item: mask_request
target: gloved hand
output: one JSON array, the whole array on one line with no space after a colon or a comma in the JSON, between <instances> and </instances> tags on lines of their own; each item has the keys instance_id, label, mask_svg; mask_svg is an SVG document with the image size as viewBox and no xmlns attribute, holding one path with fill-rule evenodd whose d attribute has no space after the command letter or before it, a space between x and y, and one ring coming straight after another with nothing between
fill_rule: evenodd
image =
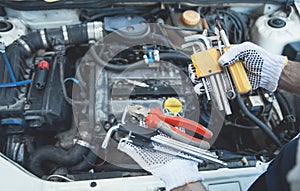
<instances>
[{"instance_id":1,"label":"gloved hand","mask_svg":"<svg viewBox=\"0 0 300 191\"><path fill-rule=\"evenodd\" d=\"M148 148L137 146L129 142L119 142L118 149L126 153L138 163L142 168L151 173L155 176L159 178L164 182L166 186L166 190L168 191L172 189L187 184L185 183L195 182L203 179L201 175L198 171L197 163L196 162L178 157Z\"/></svg>"},{"instance_id":2,"label":"gloved hand","mask_svg":"<svg viewBox=\"0 0 300 191\"><path fill-rule=\"evenodd\" d=\"M256 88L261 87L273 92L275 91L278 85L278 81L282 71L284 67L288 61L287 57L270 53L258 46L250 42L244 42L244 43L237 45L232 46L226 53L222 55L219 59L219 65L224 66L230 65L238 61L242 61L246 69L248 77L253 89L258 89Z\"/></svg>"}]
</instances>

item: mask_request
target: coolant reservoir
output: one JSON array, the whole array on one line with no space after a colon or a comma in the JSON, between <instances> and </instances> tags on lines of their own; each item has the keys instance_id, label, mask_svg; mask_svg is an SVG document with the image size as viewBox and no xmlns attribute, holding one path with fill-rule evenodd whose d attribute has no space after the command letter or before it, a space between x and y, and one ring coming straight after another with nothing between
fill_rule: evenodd
<instances>
[{"instance_id":1,"label":"coolant reservoir","mask_svg":"<svg viewBox=\"0 0 300 191\"><path fill-rule=\"evenodd\" d=\"M273 53L278 54L282 54L283 49L286 44L296 41L300 40L300 21L299 17L296 12L292 9L289 15L283 12L278 12L271 15L264 15L258 18L255 23L253 29L252 27L251 33L252 41L267 50Z\"/></svg>"}]
</instances>

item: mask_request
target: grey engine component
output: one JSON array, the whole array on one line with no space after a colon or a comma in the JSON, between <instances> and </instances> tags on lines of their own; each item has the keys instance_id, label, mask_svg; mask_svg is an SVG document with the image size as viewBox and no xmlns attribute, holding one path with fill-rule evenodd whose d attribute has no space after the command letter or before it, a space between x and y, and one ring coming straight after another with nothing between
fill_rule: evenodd
<instances>
[{"instance_id":1,"label":"grey engine component","mask_svg":"<svg viewBox=\"0 0 300 191\"><path fill-rule=\"evenodd\" d=\"M133 176L146 174L133 161L116 150L116 143L125 135L119 132L112 135L113 140L105 151L100 146L108 130L122 120L129 123L137 123L136 119L123 116L126 106L133 103L151 107L157 106L168 115L171 111L163 104L170 98L175 98L180 104L181 110L175 114L197 121L207 127L220 126L211 149L223 160L228 163L229 168L244 167L245 157L249 166L254 166L258 160L267 161L272 159L279 147L270 140L253 121L246 117L235 99L229 101L233 113L227 116L215 109L215 102L207 98L205 94L195 92L193 82L189 79L190 51L181 49L185 37L198 33L210 37L215 36L213 29L215 25L215 19L221 20L232 44L242 42L256 37L249 36L249 29L258 16L248 17L249 14L261 9L274 10L280 9L282 5L274 5L269 9L261 5L254 5L248 15L243 13L243 8L231 6L221 8L213 6L209 7L169 4L165 7L161 5L145 5L131 6L125 4L95 8L87 7L33 11L6 9L6 15L0 18L0 39L8 47L2 46L0 62L0 151L24 166L39 177L47 178L51 174L72 175L74 180L90 179L90 171L96 177L104 177L108 174L112 177ZM298 130L294 112L289 105L298 99L278 91L273 93L258 89L242 96L242 100L249 111L267 125L282 143L288 142ZM184 24L181 18L183 12L190 9L200 14L202 22L192 26ZM202 169L214 169L219 167L211 164L200 164ZM211 46L220 46L216 43Z\"/></svg>"}]
</instances>

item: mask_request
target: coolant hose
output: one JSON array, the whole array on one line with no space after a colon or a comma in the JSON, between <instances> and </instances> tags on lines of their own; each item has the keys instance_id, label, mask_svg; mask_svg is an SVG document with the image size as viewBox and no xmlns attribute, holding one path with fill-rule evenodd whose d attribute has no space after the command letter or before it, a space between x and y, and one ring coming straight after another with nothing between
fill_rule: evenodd
<instances>
[{"instance_id":1,"label":"coolant hose","mask_svg":"<svg viewBox=\"0 0 300 191\"><path fill-rule=\"evenodd\" d=\"M90 49L91 57L97 64L98 64L108 70L117 72L121 72L125 70L130 68L134 68L139 67L145 65L145 61L144 60L138 61L132 64L123 65L119 65L111 64L107 62L104 61L96 51L95 47L93 47Z\"/></svg>"},{"instance_id":2,"label":"coolant hose","mask_svg":"<svg viewBox=\"0 0 300 191\"><path fill-rule=\"evenodd\" d=\"M89 151L89 152L84 158L84 160L83 160L79 163L74 166L73 166L68 169L72 172L75 172L89 170L92 166L93 168L93 165L96 161L98 157L93 151Z\"/></svg>"},{"instance_id":3,"label":"coolant hose","mask_svg":"<svg viewBox=\"0 0 300 191\"><path fill-rule=\"evenodd\" d=\"M108 70L117 72L121 72L128 69L131 69L140 67L146 64L144 60L141 60L131 64L121 65L112 64L104 61L96 51L96 49L95 48L91 48L90 51L91 58L98 64ZM187 56L183 54L178 54L178 52L172 52L168 53L160 53L159 55L161 60L184 60L190 62L191 62L190 58Z\"/></svg>"},{"instance_id":4,"label":"coolant hose","mask_svg":"<svg viewBox=\"0 0 300 191\"><path fill-rule=\"evenodd\" d=\"M267 127L264 123L248 110L248 109L244 103L239 93L236 93L236 97L241 110L242 110L246 117L247 117L251 120L263 130L276 144L277 146L282 147L282 143L280 141L272 131L272 130Z\"/></svg>"},{"instance_id":5,"label":"coolant hose","mask_svg":"<svg viewBox=\"0 0 300 191\"><path fill-rule=\"evenodd\" d=\"M33 153L31 155L29 159L29 163L28 168L32 173L40 177L41 177L48 174L47 170L46 170L42 167L47 163L52 163L61 166L73 166L80 162L84 160L83 155L87 154L89 150L87 147L82 146L78 144L75 145L75 146L68 151L65 150L51 145L44 146L38 149Z\"/></svg>"},{"instance_id":6,"label":"coolant hose","mask_svg":"<svg viewBox=\"0 0 300 191\"><path fill-rule=\"evenodd\" d=\"M176 52L162 53L160 53L160 59L165 60L179 60L191 62L191 61L190 57L184 54L177 51Z\"/></svg>"}]
</instances>

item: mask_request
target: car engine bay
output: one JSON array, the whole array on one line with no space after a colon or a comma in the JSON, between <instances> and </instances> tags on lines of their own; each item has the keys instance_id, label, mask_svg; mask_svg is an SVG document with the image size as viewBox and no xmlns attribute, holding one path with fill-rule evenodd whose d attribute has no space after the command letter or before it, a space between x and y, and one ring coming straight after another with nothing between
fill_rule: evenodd
<instances>
[{"instance_id":1,"label":"car engine bay","mask_svg":"<svg viewBox=\"0 0 300 191\"><path fill-rule=\"evenodd\" d=\"M293 107L300 102L298 97L281 90L270 92L261 88L247 92L236 97L227 94L228 102L221 110L213 93L212 83L191 75L195 69L192 65L191 54L202 51L207 42L218 49L224 49L218 34L216 20L220 21L231 44L237 44L247 41L251 41L276 54L286 55L291 60L300 61L300 16L296 5L289 1L245 1L239 2L221 1L203 2L191 1L185 2L169 1L165 3L158 1L140 2L72 1L45 2L41 1L0 2L0 49L2 56L0 56L0 152L35 175L45 180L64 182L66 177L74 181L85 180L143 176L149 174L142 169L127 155L117 150L118 142L129 133L116 131L112 134L107 149L101 147L110 129L119 123L127 124L140 123L126 114L126 107L131 104L139 104L149 107L159 107L165 114L182 116L197 122L211 130L214 134L211 140L207 140L211 146L209 150L217 155L219 159L227 163L227 168L244 168L256 166L257 162L268 162L274 158L282 146L299 133L299 109ZM204 161L199 166L199 171L206 171L222 168L217 164ZM186 41L190 37L199 35L196 40Z\"/></svg>"}]
</instances>

